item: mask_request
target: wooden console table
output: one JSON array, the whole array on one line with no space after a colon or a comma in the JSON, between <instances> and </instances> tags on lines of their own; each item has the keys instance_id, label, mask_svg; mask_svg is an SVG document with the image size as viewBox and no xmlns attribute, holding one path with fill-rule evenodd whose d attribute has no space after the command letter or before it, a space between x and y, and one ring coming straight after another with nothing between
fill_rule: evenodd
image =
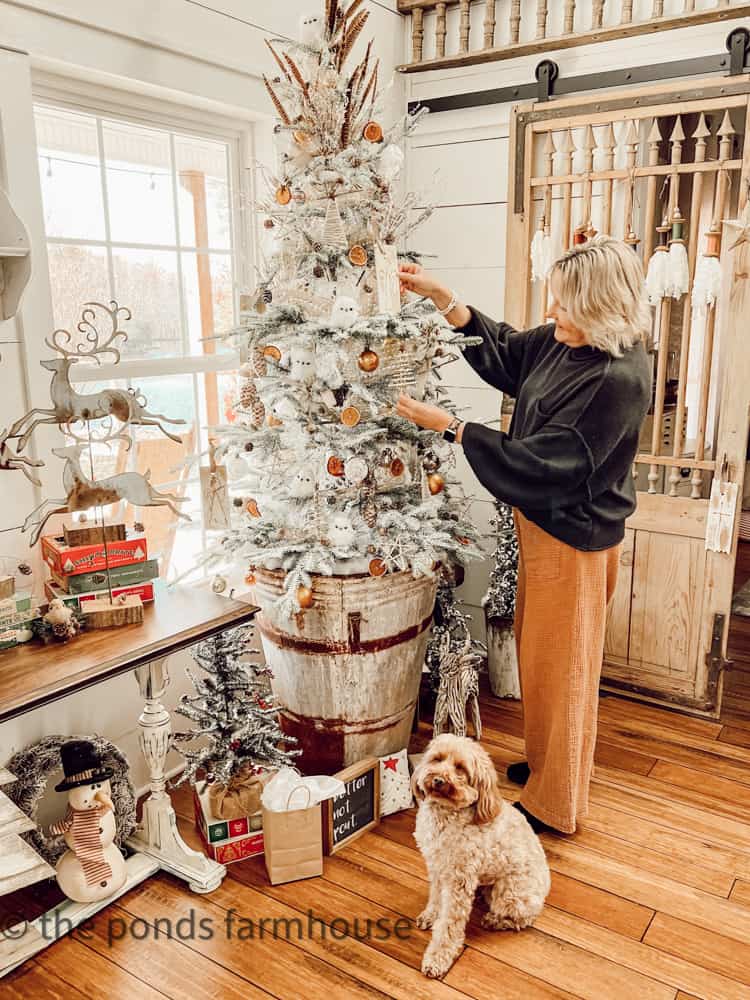
<instances>
[{"instance_id":1,"label":"wooden console table","mask_svg":"<svg viewBox=\"0 0 750 1000\"><path fill-rule=\"evenodd\" d=\"M127 672L133 672L145 704L139 719L139 743L149 768L149 794L144 803L141 821L127 843L136 853L128 859L129 879L119 894L99 904L79 904L66 901L55 908L64 918L63 925L69 930L159 868L186 880L195 892L210 892L221 883L227 868L186 846L177 829L176 817L166 785L165 766L172 735L170 714L161 702L169 683L167 657L227 629L250 622L258 610L254 605L191 588L175 588L158 593L154 602L146 606L143 624L86 632L66 644L52 643L43 647L34 642L0 653L0 723ZM0 976L52 942L39 933L34 921L26 926L26 933L0 941Z\"/></svg>"}]
</instances>

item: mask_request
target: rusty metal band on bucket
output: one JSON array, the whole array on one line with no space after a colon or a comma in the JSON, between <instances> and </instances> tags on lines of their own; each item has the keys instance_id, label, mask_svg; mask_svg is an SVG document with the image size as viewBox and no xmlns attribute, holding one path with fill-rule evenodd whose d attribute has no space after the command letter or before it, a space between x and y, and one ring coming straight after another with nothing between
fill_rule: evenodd
<instances>
[{"instance_id":1,"label":"rusty metal band on bucket","mask_svg":"<svg viewBox=\"0 0 750 1000\"><path fill-rule=\"evenodd\" d=\"M291 649L307 653L347 654L354 653L363 654L374 653L397 646L422 634L430 625L433 619L432 613L420 623L393 635L366 640L361 640L360 635L362 616L360 612L351 612L348 616L348 642L318 638L310 638L292 635L280 631L273 626L261 615L257 620L258 628L267 639L279 648Z\"/></svg>"}]
</instances>

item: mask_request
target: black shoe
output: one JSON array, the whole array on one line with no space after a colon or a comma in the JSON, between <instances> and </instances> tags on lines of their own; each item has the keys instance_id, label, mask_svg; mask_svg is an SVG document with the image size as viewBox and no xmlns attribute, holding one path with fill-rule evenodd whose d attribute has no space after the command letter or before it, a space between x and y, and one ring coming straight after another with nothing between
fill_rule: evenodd
<instances>
[{"instance_id":1,"label":"black shoe","mask_svg":"<svg viewBox=\"0 0 750 1000\"><path fill-rule=\"evenodd\" d=\"M526 784L530 776L530 769L527 761L521 761L508 766L506 773L508 780L521 786Z\"/></svg>"},{"instance_id":2,"label":"black shoe","mask_svg":"<svg viewBox=\"0 0 750 1000\"><path fill-rule=\"evenodd\" d=\"M524 816L535 833L548 832L558 832L527 811L519 801L516 801L511 804Z\"/></svg>"}]
</instances>

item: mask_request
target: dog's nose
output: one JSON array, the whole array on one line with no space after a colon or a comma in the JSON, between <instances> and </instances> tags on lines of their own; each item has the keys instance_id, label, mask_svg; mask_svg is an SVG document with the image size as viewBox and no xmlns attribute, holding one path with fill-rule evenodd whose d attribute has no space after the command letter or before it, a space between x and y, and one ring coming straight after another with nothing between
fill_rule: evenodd
<instances>
[{"instance_id":1,"label":"dog's nose","mask_svg":"<svg viewBox=\"0 0 750 1000\"><path fill-rule=\"evenodd\" d=\"M442 786L444 784L444 780L443 778L439 776L435 776L433 779L433 786L438 788Z\"/></svg>"}]
</instances>

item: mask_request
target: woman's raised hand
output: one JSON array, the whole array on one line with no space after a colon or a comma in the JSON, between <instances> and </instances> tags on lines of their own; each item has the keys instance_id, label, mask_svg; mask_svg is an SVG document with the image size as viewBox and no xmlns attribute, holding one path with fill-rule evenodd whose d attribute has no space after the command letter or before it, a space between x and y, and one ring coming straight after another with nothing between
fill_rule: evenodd
<instances>
[{"instance_id":1,"label":"woman's raised hand","mask_svg":"<svg viewBox=\"0 0 750 1000\"><path fill-rule=\"evenodd\" d=\"M439 293L443 290L443 286L417 263L402 263L399 267L400 292L411 291L423 296L433 298L434 294Z\"/></svg>"}]
</instances>

